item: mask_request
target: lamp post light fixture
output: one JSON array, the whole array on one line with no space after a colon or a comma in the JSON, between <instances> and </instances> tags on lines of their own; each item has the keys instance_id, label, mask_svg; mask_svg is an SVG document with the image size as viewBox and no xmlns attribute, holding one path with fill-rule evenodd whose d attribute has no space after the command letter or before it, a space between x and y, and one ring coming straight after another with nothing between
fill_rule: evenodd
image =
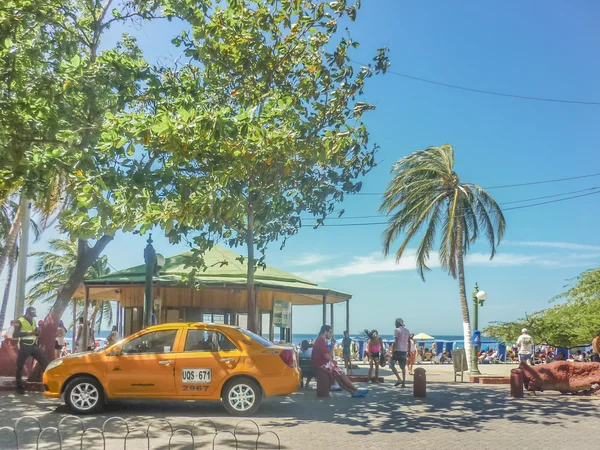
<instances>
[{"instance_id":1,"label":"lamp post light fixture","mask_svg":"<svg viewBox=\"0 0 600 450\"><path fill-rule=\"evenodd\" d=\"M478 310L479 306L483 306L484 303L487 298L487 295L485 291L480 291L476 282L472 296L473 300L474 310L474 334L478 329ZM473 345L472 354L472 360L471 375L479 375L481 374L478 368L478 359L479 345Z\"/></svg>"}]
</instances>

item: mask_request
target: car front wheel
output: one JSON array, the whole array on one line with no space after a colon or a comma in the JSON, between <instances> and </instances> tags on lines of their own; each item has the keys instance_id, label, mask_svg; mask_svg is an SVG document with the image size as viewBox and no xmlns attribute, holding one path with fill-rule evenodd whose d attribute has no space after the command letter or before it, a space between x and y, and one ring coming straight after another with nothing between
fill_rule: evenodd
<instances>
[{"instance_id":1,"label":"car front wheel","mask_svg":"<svg viewBox=\"0 0 600 450\"><path fill-rule=\"evenodd\" d=\"M229 381L226 385L222 394L222 400L225 408L230 414L238 416L247 416L252 414L257 411L262 400L262 391L257 382L247 378L240 378Z\"/></svg>"},{"instance_id":2,"label":"car front wheel","mask_svg":"<svg viewBox=\"0 0 600 450\"><path fill-rule=\"evenodd\" d=\"M65 399L66 403L73 412L78 415L95 413L101 410L104 405L104 397L102 387L98 381L91 377L82 376L76 378L69 383L65 391Z\"/></svg>"}]
</instances>

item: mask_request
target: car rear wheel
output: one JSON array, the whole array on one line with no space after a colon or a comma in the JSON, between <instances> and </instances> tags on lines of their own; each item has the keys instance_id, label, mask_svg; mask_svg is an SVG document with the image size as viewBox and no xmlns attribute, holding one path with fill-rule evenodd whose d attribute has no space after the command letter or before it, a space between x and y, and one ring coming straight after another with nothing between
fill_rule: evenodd
<instances>
[{"instance_id":1,"label":"car rear wheel","mask_svg":"<svg viewBox=\"0 0 600 450\"><path fill-rule=\"evenodd\" d=\"M101 410L104 405L104 397L102 387L98 381L91 377L82 376L76 378L69 383L65 391L65 399L66 403L73 412L78 415L95 413Z\"/></svg>"},{"instance_id":2,"label":"car rear wheel","mask_svg":"<svg viewBox=\"0 0 600 450\"><path fill-rule=\"evenodd\" d=\"M225 408L230 414L238 416L247 416L255 413L258 409L262 400L262 391L257 382L247 378L239 378L228 381L225 386L222 395L222 400Z\"/></svg>"}]
</instances>

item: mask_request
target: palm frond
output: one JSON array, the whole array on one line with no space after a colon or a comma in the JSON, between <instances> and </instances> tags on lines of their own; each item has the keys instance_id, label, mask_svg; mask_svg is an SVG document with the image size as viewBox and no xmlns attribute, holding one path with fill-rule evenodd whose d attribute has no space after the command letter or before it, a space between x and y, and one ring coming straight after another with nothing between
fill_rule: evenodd
<instances>
[{"instance_id":1,"label":"palm frond","mask_svg":"<svg viewBox=\"0 0 600 450\"><path fill-rule=\"evenodd\" d=\"M393 243L402 236L402 242L396 253L396 261L400 260L410 242L416 237L420 230L425 229L416 253L418 273L424 278L424 271L428 269L427 262L439 231L441 231L439 247L439 257L441 265L452 277L457 277L457 256L459 251L462 256L467 253L471 244L480 237L480 232L485 232L486 239L490 244L492 258L496 252L496 246L504 236L506 225L501 209L494 199L484 190L477 185L460 183L458 175L454 171L454 149L450 144L417 151L400 159L392 168L393 176L388 185L379 209L388 215L388 225L382 236L384 255L388 255ZM462 242L461 249L457 248L458 242Z\"/></svg>"},{"instance_id":2,"label":"palm frond","mask_svg":"<svg viewBox=\"0 0 600 450\"><path fill-rule=\"evenodd\" d=\"M419 246L416 253L416 263L418 272L422 279L425 280L424 275L424 270L430 270L427 264L430 252L435 242L436 231L439 225L439 221L441 205L437 203L433 208L433 209L429 218L428 217L429 222L428 226Z\"/></svg>"}]
</instances>

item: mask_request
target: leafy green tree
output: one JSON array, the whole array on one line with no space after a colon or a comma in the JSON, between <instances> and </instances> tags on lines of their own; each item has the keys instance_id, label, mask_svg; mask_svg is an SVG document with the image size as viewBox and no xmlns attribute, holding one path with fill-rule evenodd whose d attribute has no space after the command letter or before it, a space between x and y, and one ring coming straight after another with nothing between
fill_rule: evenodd
<instances>
[{"instance_id":1,"label":"leafy green tree","mask_svg":"<svg viewBox=\"0 0 600 450\"><path fill-rule=\"evenodd\" d=\"M390 215L389 224L383 234L384 255L389 255L393 243L402 235L402 243L394 255L397 262L402 258L409 243L415 239L419 232L423 232L416 254L416 267L423 280L430 254L435 245L437 233L441 233L438 255L442 268L454 278L458 278L465 344L470 369L471 359L471 329L465 285L464 258L472 244L483 234L491 249L491 258L495 256L497 243L501 242L506 226L501 209L494 199L481 187L470 183L461 183L458 175L454 170L454 148L447 144L440 147L431 147L413 153L399 160L392 168L393 177L386 190L380 209Z\"/></svg>"},{"instance_id":2,"label":"leafy green tree","mask_svg":"<svg viewBox=\"0 0 600 450\"><path fill-rule=\"evenodd\" d=\"M0 199L16 191L31 198L50 189L53 183L63 189L61 196L67 199L67 206L59 217L59 230L78 242L77 263L60 289L43 329L42 344L50 355L57 323L89 268L97 259L119 229L134 230L137 223L137 209L147 207L146 197L137 195L145 185L144 171L148 166L144 148L134 158L123 149L106 123L110 116L129 110L140 94L149 68L133 38L125 35L115 47L100 49L101 39L113 24L130 20L142 21L156 17L158 3L153 1L73 0L59 2L54 0L10 0L6 8L2 7L0 21L3 36L15 36L0 49L4 72L0 76L11 82L11 88L0 92L0 100L7 109L0 122L1 148ZM38 73L40 88L25 96L32 83L38 83ZM19 128L20 123L35 124L33 128ZM119 147L119 151L109 152L105 149Z\"/></svg>"},{"instance_id":3,"label":"leafy green tree","mask_svg":"<svg viewBox=\"0 0 600 450\"><path fill-rule=\"evenodd\" d=\"M552 299L552 301L564 300L564 302L555 306L534 313L516 321L495 323L484 330L487 335L505 342L515 342L522 328L526 327L537 343L545 343L553 346L569 348L588 345L597 334L600 329L600 269L591 269L578 276L570 289Z\"/></svg>"},{"instance_id":4,"label":"leafy green tree","mask_svg":"<svg viewBox=\"0 0 600 450\"><path fill-rule=\"evenodd\" d=\"M0 109L2 113L0 117L0 198L5 199L27 185L30 194L47 183L48 177L58 160L45 152L52 150L45 145L52 144L60 127L61 114L68 118L62 99L61 81L55 69L63 54L69 53L71 38L61 29L60 18L61 2L50 0L8 0L0 5Z\"/></svg>"},{"instance_id":5,"label":"leafy green tree","mask_svg":"<svg viewBox=\"0 0 600 450\"><path fill-rule=\"evenodd\" d=\"M359 5L346 2L267 0L229 2L207 1L184 7L178 2L166 3L165 14L186 21L190 28L172 41L183 49L189 63L163 69L160 82L149 83L145 103L138 111L116 117L111 126L117 134L130 133L130 147L138 144L158 154L157 161L173 173L161 172L154 174L156 208L146 215L147 228L158 222L174 242L191 233L197 250L195 266L202 267L202 252L218 240L224 240L231 246L245 246L247 250L249 329L257 330L254 272L262 264L268 244L295 235L301 226L300 213L307 212L314 215L322 222L345 196L360 191L358 179L373 167L376 146L369 146L369 134L362 120L363 113L375 107L360 101L367 80L377 73L384 73L388 65L386 49L379 49L371 65L358 68L350 62L350 53L360 45L345 33L338 33L339 22L354 21ZM262 255L255 258L255 249Z\"/></svg>"}]
</instances>

